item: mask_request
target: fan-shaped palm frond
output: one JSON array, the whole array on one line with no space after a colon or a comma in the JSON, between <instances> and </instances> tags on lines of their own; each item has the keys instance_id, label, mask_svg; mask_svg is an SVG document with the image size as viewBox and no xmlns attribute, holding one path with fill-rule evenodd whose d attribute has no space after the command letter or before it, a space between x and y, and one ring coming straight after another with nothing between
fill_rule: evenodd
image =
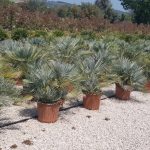
<instances>
[{"instance_id":1,"label":"fan-shaped palm frond","mask_svg":"<svg viewBox=\"0 0 150 150\"><path fill-rule=\"evenodd\" d=\"M133 43L131 44L121 40L118 40L118 43L117 43L119 47L118 54L118 59L120 57L124 57L134 61L135 60L136 60L138 56L142 53L142 50L138 48L140 47L135 43Z\"/></svg>"},{"instance_id":2,"label":"fan-shaped palm frond","mask_svg":"<svg viewBox=\"0 0 150 150\"><path fill-rule=\"evenodd\" d=\"M33 67L32 66L31 72L28 76L29 84L29 89L39 101L46 103L52 103L61 99L68 93L65 86L65 82L72 80L74 76L74 73L72 73L74 70L74 66L69 64L61 63L53 61L49 62L42 65L37 65Z\"/></svg>"},{"instance_id":3,"label":"fan-shaped palm frond","mask_svg":"<svg viewBox=\"0 0 150 150\"><path fill-rule=\"evenodd\" d=\"M53 49L53 56L55 56L54 60L55 58L56 62L58 59L63 62L69 63L73 63L73 62L77 61L78 57L84 55L85 55L89 52L84 50L83 41L82 43L81 39L77 38L67 37L60 37L62 38L58 38L54 40L51 44L51 48Z\"/></svg>"},{"instance_id":4,"label":"fan-shaped palm frond","mask_svg":"<svg viewBox=\"0 0 150 150\"><path fill-rule=\"evenodd\" d=\"M11 100L14 98L19 96L21 91L15 88L14 85L15 84L13 84L8 80L7 80L2 77L0 77L0 96L10 96L13 98ZM0 98L0 106L3 105L7 104L7 100L6 102L4 98L4 100Z\"/></svg>"},{"instance_id":5,"label":"fan-shaped palm frond","mask_svg":"<svg viewBox=\"0 0 150 150\"><path fill-rule=\"evenodd\" d=\"M108 51L101 45L99 44L94 46L95 50L95 51L90 57L83 59L78 59L80 60L76 63L78 64L77 66L80 77L81 75L80 81L83 91L89 93L96 93L96 94L100 92L100 81L99 83L100 78L106 70L109 60L109 55Z\"/></svg>"},{"instance_id":6,"label":"fan-shaped palm frond","mask_svg":"<svg viewBox=\"0 0 150 150\"><path fill-rule=\"evenodd\" d=\"M130 85L128 86L133 86L137 88L137 87L141 87L145 81L145 78L143 74L143 68L138 66L136 63L137 62L133 62L126 58L120 58L116 64L114 66L113 70L114 74L118 77L118 80L117 81L123 86Z\"/></svg>"},{"instance_id":7,"label":"fan-shaped palm frond","mask_svg":"<svg viewBox=\"0 0 150 150\"><path fill-rule=\"evenodd\" d=\"M22 71L23 77L28 71L28 65L33 63L34 62L38 61L42 56L42 54L41 49L36 48L38 47L33 46L27 42L26 41L22 42L20 42L8 40L3 42L0 47L1 50L2 60L5 64L5 65L9 65L14 68L19 70Z\"/></svg>"},{"instance_id":8,"label":"fan-shaped palm frond","mask_svg":"<svg viewBox=\"0 0 150 150\"><path fill-rule=\"evenodd\" d=\"M48 45L46 44L48 44L44 38L39 37L35 37L35 38L28 39L28 42L32 45L38 46L39 47L43 47Z\"/></svg>"}]
</instances>

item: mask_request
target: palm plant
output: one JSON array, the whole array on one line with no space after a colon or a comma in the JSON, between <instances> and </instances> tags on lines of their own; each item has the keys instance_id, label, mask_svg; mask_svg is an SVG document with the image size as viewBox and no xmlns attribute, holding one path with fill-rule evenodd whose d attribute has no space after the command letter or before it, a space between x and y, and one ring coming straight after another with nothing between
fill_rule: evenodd
<instances>
[{"instance_id":1,"label":"palm plant","mask_svg":"<svg viewBox=\"0 0 150 150\"><path fill-rule=\"evenodd\" d=\"M52 51L52 55L56 57L54 58L56 61L59 60L66 63L71 63L71 64L78 60L78 57L83 55L87 55L88 53L89 52L84 49L83 42L82 43L81 39L78 38L64 37L60 37L62 38L58 38L54 40L51 44L51 45L50 49L54 50Z\"/></svg>"},{"instance_id":2,"label":"palm plant","mask_svg":"<svg viewBox=\"0 0 150 150\"><path fill-rule=\"evenodd\" d=\"M62 105L66 95L68 94L68 91L65 84L68 80L69 82L72 81L74 78L74 65L52 61L50 62L45 63L42 65L36 65L33 67L32 68L30 73L28 77L29 83L28 88L32 93L37 100L39 102L37 103L38 109L38 119L40 122L44 122L51 123L57 121L59 109L61 105Z\"/></svg>"},{"instance_id":3,"label":"palm plant","mask_svg":"<svg viewBox=\"0 0 150 150\"><path fill-rule=\"evenodd\" d=\"M128 88L134 87L138 88L136 87L141 87L145 81L145 78L143 74L143 68L138 66L136 62L133 62L126 58L121 58L114 64L113 68L113 72L116 76L117 77L117 81L115 81L121 85L123 87L121 88Z\"/></svg>"},{"instance_id":4,"label":"palm plant","mask_svg":"<svg viewBox=\"0 0 150 150\"><path fill-rule=\"evenodd\" d=\"M134 61L135 60L139 57L137 56L141 56L140 55L143 51L138 47L140 46L136 44L138 43L133 43L131 44L121 40L119 40L117 41L118 47L118 57L124 57Z\"/></svg>"},{"instance_id":5,"label":"palm plant","mask_svg":"<svg viewBox=\"0 0 150 150\"><path fill-rule=\"evenodd\" d=\"M20 42L9 40L8 40L1 43L0 50L1 55L2 59L2 63L3 62L5 66L8 66L13 68L21 72L23 74L20 76L25 77L28 72L28 65L33 63L37 61L42 57L41 50L25 41L24 42Z\"/></svg>"},{"instance_id":6,"label":"palm plant","mask_svg":"<svg viewBox=\"0 0 150 150\"><path fill-rule=\"evenodd\" d=\"M39 65L32 67L31 71L28 77L29 83L29 89L37 99L39 102L46 103L56 103L54 102L61 100L59 99L64 99L64 98L68 93L67 89L66 88L66 83L74 80L75 73L74 72L74 65L67 64L53 61L47 64Z\"/></svg>"},{"instance_id":7,"label":"palm plant","mask_svg":"<svg viewBox=\"0 0 150 150\"><path fill-rule=\"evenodd\" d=\"M28 42L33 45L40 47L43 47L47 45L48 44L44 38L39 37L35 37L35 38L28 39Z\"/></svg>"},{"instance_id":8,"label":"palm plant","mask_svg":"<svg viewBox=\"0 0 150 150\"><path fill-rule=\"evenodd\" d=\"M15 98L19 96L21 91L15 88L13 83L8 80L7 80L2 77L0 77L0 96L11 96L11 101L14 97ZM1 97L0 99L0 106L8 104L7 102L8 102L6 98L2 99Z\"/></svg>"},{"instance_id":9,"label":"palm plant","mask_svg":"<svg viewBox=\"0 0 150 150\"><path fill-rule=\"evenodd\" d=\"M139 56L137 61L138 63L138 64L142 65L144 69L144 73L148 80L150 79L150 41L148 40L140 40L136 42L138 43L137 44L139 48L142 52L142 55Z\"/></svg>"},{"instance_id":10,"label":"palm plant","mask_svg":"<svg viewBox=\"0 0 150 150\"><path fill-rule=\"evenodd\" d=\"M96 94L100 93L100 83L99 85L100 78L107 69L108 68L106 68L110 58L109 59L109 54L107 50L105 50L102 48L103 49L98 49L98 52L95 52L92 56L81 60L76 63L78 63L77 68L78 66L78 71L81 76L81 82L80 82L83 89L83 92L86 93Z\"/></svg>"},{"instance_id":11,"label":"palm plant","mask_svg":"<svg viewBox=\"0 0 150 150\"><path fill-rule=\"evenodd\" d=\"M100 105L101 88L100 79L103 74L107 69L106 68L109 57L108 58L108 53L107 51L103 51L103 49L99 49L97 53L96 51L91 57L85 58L84 59L80 58L80 61L76 62L79 64L77 65L79 76L80 74L80 80L79 82L82 88L82 92L86 95L83 99L83 104L85 108L92 110L98 110Z\"/></svg>"}]
</instances>

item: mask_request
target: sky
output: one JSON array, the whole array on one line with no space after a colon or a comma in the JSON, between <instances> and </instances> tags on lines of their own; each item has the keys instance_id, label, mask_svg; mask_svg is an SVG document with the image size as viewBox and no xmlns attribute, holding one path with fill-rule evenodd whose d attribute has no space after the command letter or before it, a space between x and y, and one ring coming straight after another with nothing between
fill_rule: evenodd
<instances>
[{"instance_id":1,"label":"sky","mask_svg":"<svg viewBox=\"0 0 150 150\"><path fill-rule=\"evenodd\" d=\"M62 1L76 4L80 4L82 2L88 2L93 3L96 1L94 0L51 0L53 1ZM124 10L122 6L123 5L121 5L119 0L111 0L112 4L114 9L124 11ZM50 1L50 0L49 0L49 1Z\"/></svg>"}]
</instances>

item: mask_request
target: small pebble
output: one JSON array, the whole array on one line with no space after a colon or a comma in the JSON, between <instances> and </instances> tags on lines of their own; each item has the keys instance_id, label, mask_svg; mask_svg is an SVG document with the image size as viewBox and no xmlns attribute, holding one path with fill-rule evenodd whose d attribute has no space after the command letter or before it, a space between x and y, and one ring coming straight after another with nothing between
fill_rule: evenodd
<instances>
[{"instance_id":1,"label":"small pebble","mask_svg":"<svg viewBox=\"0 0 150 150\"><path fill-rule=\"evenodd\" d=\"M18 146L15 144L14 144L9 148L14 149L16 149ZM1 149L0 148L0 150L1 150Z\"/></svg>"},{"instance_id":2,"label":"small pebble","mask_svg":"<svg viewBox=\"0 0 150 150\"><path fill-rule=\"evenodd\" d=\"M45 132L45 129L42 129L43 132Z\"/></svg>"},{"instance_id":3,"label":"small pebble","mask_svg":"<svg viewBox=\"0 0 150 150\"><path fill-rule=\"evenodd\" d=\"M22 143L26 145L33 145L33 142L29 140L24 140Z\"/></svg>"},{"instance_id":4,"label":"small pebble","mask_svg":"<svg viewBox=\"0 0 150 150\"><path fill-rule=\"evenodd\" d=\"M74 130L77 128L73 127L71 128Z\"/></svg>"},{"instance_id":5,"label":"small pebble","mask_svg":"<svg viewBox=\"0 0 150 150\"><path fill-rule=\"evenodd\" d=\"M110 119L111 118L107 118L107 117L103 120L109 121Z\"/></svg>"},{"instance_id":6,"label":"small pebble","mask_svg":"<svg viewBox=\"0 0 150 150\"><path fill-rule=\"evenodd\" d=\"M92 117L89 115L85 117L90 118Z\"/></svg>"}]
</instances>

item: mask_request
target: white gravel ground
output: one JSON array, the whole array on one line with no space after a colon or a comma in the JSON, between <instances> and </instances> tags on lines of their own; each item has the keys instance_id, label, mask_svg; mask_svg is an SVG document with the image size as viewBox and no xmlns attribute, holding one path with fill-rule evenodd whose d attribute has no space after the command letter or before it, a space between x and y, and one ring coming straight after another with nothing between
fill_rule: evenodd
<instances>
[{"instance_id":1,"label":"white gravel ground","mask_svg":"<svg viewBox=\"0 0 150 150\"><path fill-rule=\"evenodd\" d=\"M0 150L9 150L12 145L16 144L16 149L21 150L150 150L150 94L145 94L138 92L132 92L132 100L128 101L120 101L114 98L110 99L103 100L99 111L90 111L80 107L74 108L60 113L59 120L54 124L44 124L39 122L35 119L31 120L4 128L0 130ZM0 113L0 118L1 124L4 118L9 119L5 121L26 118L30 113L30 109L24 110L26 109L19 106L4 107ZM21 143L26 140L30 140L33 144L29 145ZM35 113L34 109L31 113Z\"/></svg>"}]
</instances>

